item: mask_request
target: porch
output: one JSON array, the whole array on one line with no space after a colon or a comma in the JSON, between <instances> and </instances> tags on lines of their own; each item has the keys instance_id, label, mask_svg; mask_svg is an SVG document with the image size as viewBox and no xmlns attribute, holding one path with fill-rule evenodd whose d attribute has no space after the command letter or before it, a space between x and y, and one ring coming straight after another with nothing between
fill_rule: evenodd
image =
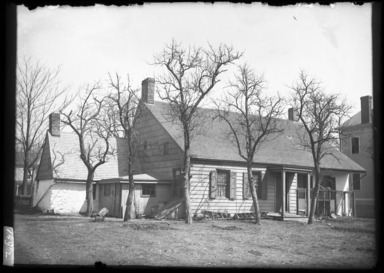
<instances>
[{"instance_id":1,"label":"porch","mask_svg":"<svg viewBox=\"0 0 384 273\"><path fill-rule=\"evenodd\" d=\"M300 218L307 219L310 212L311 201L314 193L314 182L311 174L311 170L281 168L268 170L276 174L276 189L275 212L267 214L274 219L279 220L299 219ZM336 172L328 172L325 173L319 193L318 200L315 211L315 217L346 216L354 216L355 208L355 202L354 193L349 190L348 173Z\"/></svg>"}]
</instances>

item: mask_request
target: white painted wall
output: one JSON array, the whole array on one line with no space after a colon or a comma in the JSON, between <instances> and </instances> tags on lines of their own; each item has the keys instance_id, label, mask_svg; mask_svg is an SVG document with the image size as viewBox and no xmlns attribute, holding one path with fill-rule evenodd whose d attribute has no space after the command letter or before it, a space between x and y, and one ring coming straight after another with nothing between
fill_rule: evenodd
<instances>
[{"instance_id":1,"label":"white painted wall","mask_svg":"<svg viewBox=\"0 0 384 273\"><path fill-rule=\"evenodd\" d=\"M341 191L349 191L349 175L348 173L338 172L333 172L331 176L335 177L336 183L336 190ZM350 208L349 195L346 195L345 201L343 203L342 196L339 195L341 194L337 194L336 197L336 204L337 208L336 209L336 213L338 216L342 216L344 214L348 214Z\"/></svg>"},{"instance_id":2,"label":"white painted wall","mask_svg":"<svg viewBox=\"0 0 384 273\"><path fill-rule=\"evenodd\" d=\"M37 197L35 198L37 206L45 213L53 210L54 213L62 215L76 215L80 213L86 211L86 200L85 183L54 183L53 180L47 180L43 181L40 181L39 187L36 194ZM94 202L95 210L97 210L97 202ZM39 203L37 203L40 199L42 195L43 197Z\"/></svg>"},{"instance_id":3,"label":"white painted wall","mask_svg":"<svg viewBox=\"0 0 384 273\"><path fill-rule=\"evenodd\" d=\"M54 184L54 180L52 179L48 180L42 180L38 182L36 182L35 187L35 191L33 199L33 206L37 206L36 205L39 201L50 186ZM41 203L43 200L40 202Z\"/></svg>"},{"instance_id":4,"label":"white painted wall","mask_svg":"<svg viewBox=\"0 0 384 273\"><path fill-rule=\"evenodd\" d=\"M191 188L191 204L192 214L199 213L204 210L219 212L225 212L233 214L236 213L248 213L253 211L253 202L252 198L243 200L243 173L247 172L246 167L213 165L194 164L191 169L191 173L192 177L190 182ZM217 197L214 199L209 198L210 176L210 172L217 169L228 170L232 172L236 172L236 199L232 200L224 197ZM259 199L260 210L264 212L273 212L275 209L275 190L276 176L266 173L266 168L253 168L253 171L260 171L263 182L267 182L267 199L265 200Z\"/></svg>"}]
</instances>

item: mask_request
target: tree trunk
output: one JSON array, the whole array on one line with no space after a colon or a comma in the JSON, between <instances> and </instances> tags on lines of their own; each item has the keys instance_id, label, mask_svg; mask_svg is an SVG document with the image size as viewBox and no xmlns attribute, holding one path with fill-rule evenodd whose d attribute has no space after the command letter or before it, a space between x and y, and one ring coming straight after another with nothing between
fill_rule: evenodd
<instances>
[{"instance_id":1,"label":"tree trunk","mask_svg":"<svg viewBox=\"0 0 384 273\"><path fill-rule=\"evenodd\" d=\"M88 174L86 184L86 196L87 208L86 215L90 217L93 212L93 185L94 171L88 171Z\"/></svg>"},{"instance_id":2,"label":"tree trunk","mask_svg":"<svg viewBox=\"0 0 384 273\"><path fill-rule=\"evenodd\" d=\"M256 189L254 185L254 181L252 173L252 167L253 166L249 165L247 167L248 176L248 180L250 188L253 201L253 204L255 212L255 224L261 225L261 216Z\"/></svg>"},{"instance_id":3,"label":"tree trunk","mask_svg":"<svg viewBox=\"0 0 384 273\"><path fill-rule=\"evenodd\" d=\"M319 191L320 187L320 169L318 165L319 164L316 164L315 169L315 186L313 192L313 196L311 200L310 213L308 219L308 224L313 224L314 220L315 213L317 204Z\"/></svg>"},{"instance_id":4,"label":"tree trunk","mask_svg":"<svg viewBox=\"0 0 384 273\"><path fill-rule=\"evenodd\" d=\"M190 209L190 166L191 162L190 157L190 150L189 145L185 145L184 167L184 190L185 210L185 223L190 224L192 224L192 217Z\"/></svg>"},{"instance_id":5,"label":"tree trunk","mask_svg":"<svg viewBox=\"0 0 384 273\"><path fill-rule=\"evenodd\" d=\"M135 217L134 202L134 192L135 186L132 172L130 170L129 179L129 192L126 204L126 210L124 216L124 221L127 221Z\"/></svg>"}]
</instances>

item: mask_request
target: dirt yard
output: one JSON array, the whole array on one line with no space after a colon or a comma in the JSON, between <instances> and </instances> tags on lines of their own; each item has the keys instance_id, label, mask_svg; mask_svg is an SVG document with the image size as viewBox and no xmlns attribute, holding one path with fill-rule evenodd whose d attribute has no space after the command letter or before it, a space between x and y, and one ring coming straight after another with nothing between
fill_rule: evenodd
<instances>
[{"instance_id":1,"label":"dirt yard","mask_svg":"<svg viewBox=\"0 0 384 273\"><path fill-rule=\"evenodd\" d=\"M375 224L373 220L363 219L326 220L309 226L302 222L263 220L259 227L246 220L220 220L195 222L190 227L181 221L159 221L144 219L127 222L107 217L105 222L92 222L90 218L80 217L30 215L19 215L15 214L15 265L34 264L65 265L94 265L97 260L108 266L129 265L192 267L229 267L316 268L372 268L375 264Z\"/></svg>"}]
</instances>

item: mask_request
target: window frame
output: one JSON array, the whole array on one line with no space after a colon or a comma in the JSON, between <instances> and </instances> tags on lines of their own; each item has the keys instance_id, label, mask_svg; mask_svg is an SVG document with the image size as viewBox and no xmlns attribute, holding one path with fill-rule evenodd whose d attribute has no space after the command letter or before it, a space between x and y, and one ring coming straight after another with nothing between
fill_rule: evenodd
<instances>
[{"instance_id":1,"label":"window frame","mask_svg":"<svg viewBox=\"0 0 384 273\"><path fill-rule=\"evenodd\" d=\"M226 173L227 175L226 183L225 188L225 195L219 195L220 190L217 190L216 197L216 198L223 199L229 199L230 197L230 182L231 170L223 169L216 169L217 176L216 179L216 185L217 189L219 188L218 177L219 177L219 173Z\"/></svg>"},{"instance_id":2,"label":"window frame","mask_svg":"<svg viewBox=\"0 0 384 273\"><path fill-rule=\"evenodd\" d=\"M156 184L142 184L141 187L141 196L144 197L156 197ZM148 190L151 192L148 194L144 193L144 190ZM145 187L149 187L149 189L147 188Z\"/></svg>"},{"instance_id":3,"label":"window frame","mask_svg":"<svg viewBox=\"0 0 384 273\"><path fill-rule=\"evenodd\" d=\"M351 137L351 154L359 154L360 152L360 142L359 137ZM354 140L357 140L357 146L354 145ZM355 149L353 148L356 147Z\"/></svg>"},{"instance_id":4,"label":"window frame","mask_svg":"<svg viewBox=\"0 0 384 273\"><path fill-rule=\"evenodd\" d=\"M361 177L360 173L353 173L352 176L352 190L355 191L360 191L362 190L361 183ZM355 182L357 182L359 183L359 189L355 189ZM359 176L358 181L355 181L355 177L358 176L358 178Z\"/></svg>"}]
</instances>

